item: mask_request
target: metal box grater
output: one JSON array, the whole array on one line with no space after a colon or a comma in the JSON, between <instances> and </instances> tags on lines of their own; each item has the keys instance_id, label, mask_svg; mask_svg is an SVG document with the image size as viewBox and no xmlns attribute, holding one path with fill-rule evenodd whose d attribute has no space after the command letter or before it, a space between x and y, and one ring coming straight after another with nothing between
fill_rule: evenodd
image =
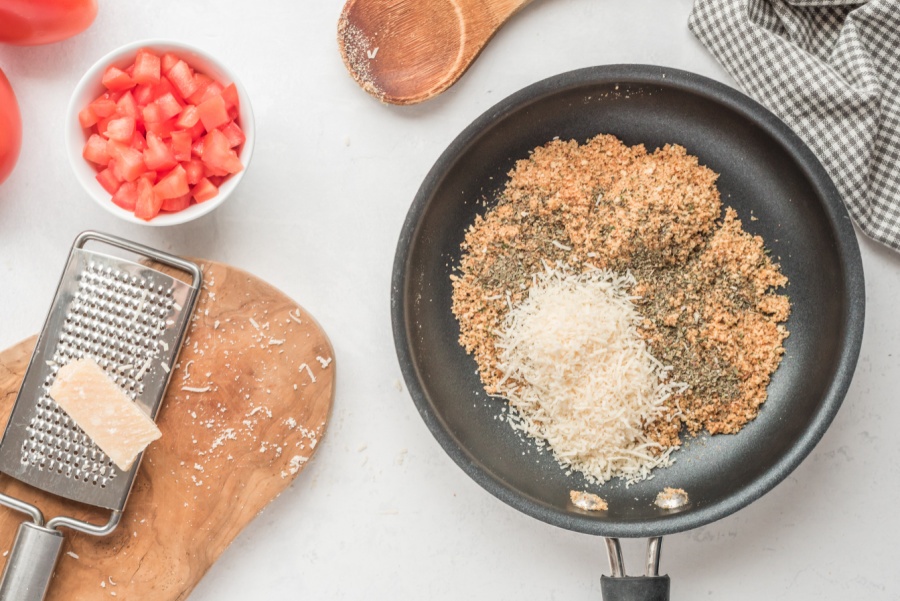
<instances>
[{"instance_id":1,"label":"metal box grater","mask_svg":"<svg viewBox=\"0 0 900 601\"><path fill-rule=\"evenodd\" d=\"M41 490L75 501L113 510L108 524L100 526L59 515L45 523L40 509L0 493L0 503L31 515L33 522L21 525L0 584L0 600L30 601L43 599L62 543L61 525L99 536L110 533L118 523L140 464L140 456L126 473L119 469L47 394L60 367L75 359L91 356L118 385L155 420L201 287L201 272L196 265L173 256L108 235L86 232L76 239L0 445L0 471ZM100 243L180 270L190 276L190 284L157 270L128 259L83 248L89 242Z\"/></svg>"}]
</instances>

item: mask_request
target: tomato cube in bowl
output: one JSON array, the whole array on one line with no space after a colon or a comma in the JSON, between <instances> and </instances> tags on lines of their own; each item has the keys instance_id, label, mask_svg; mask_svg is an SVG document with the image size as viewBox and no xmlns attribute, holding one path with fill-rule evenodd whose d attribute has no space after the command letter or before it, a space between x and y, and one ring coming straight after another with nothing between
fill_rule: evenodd
<instances>
[{"instance_id":1,"label":"tomato cube in bowl","mask_svg":"<svg viewBox=\"0 0 900 601\"><path fill-rule=\"evenodd\" d=\"M79 182L101 207L127 221L154 226L174 225L198 218L220 206L237 186L246 171L256 138L249 98L238 80L226 67L199 49L179 42L148 40L127 45L104 56L85 74L72 95L67 116L66 141L71 164ZM204 158L204 147L211 149Z\"/></svg>"}]
</instances>

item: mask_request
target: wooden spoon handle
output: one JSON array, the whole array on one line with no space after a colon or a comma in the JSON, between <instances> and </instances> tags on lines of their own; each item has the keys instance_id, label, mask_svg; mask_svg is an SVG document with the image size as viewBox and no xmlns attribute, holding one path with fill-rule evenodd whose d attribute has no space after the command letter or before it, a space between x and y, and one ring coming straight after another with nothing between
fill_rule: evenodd
<instances>
[{"instance_id":1,"label":"wooden spoon handle","mask_svg":"<svg viewBox=\"0 0 900 601\"><path fill-rule=\"evenodd\" d=\"M513 15L525 6L531 2L531 0L457 0L457 3L462 7L470 6L462 12L474 15L483 14L490 19L489 28L493 30L492 35Z\"/></svg>"}]
</instances>

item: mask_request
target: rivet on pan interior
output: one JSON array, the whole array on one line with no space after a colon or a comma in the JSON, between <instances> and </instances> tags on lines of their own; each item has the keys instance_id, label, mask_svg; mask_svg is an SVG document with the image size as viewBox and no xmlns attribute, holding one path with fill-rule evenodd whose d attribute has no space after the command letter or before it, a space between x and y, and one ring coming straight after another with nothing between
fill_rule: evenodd
<instances>
[{"instance_id":1,"label":"rivet on pan interior","mask_svg":"<svg viewBox=\"0 0 900 601\"><path fill-rule=\"evenodd\" d=\"M655 503L659 508L670 510L681 508L687 504L689 500L688 494L682 489L666 487L663 491L658 494Z\"/></svg>"}]
</instances>

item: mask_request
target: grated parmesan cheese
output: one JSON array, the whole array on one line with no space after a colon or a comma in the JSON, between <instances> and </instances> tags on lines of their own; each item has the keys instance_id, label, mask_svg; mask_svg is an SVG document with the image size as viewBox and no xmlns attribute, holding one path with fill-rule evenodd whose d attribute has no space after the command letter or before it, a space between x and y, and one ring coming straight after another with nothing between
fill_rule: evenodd
<instances>
[{"instance_id":1,"label":"grated parmesan cheese","mask_svg":"<svg viewBox=\"0 0 900 601\"><path fill-rule=\"evenodd\" d=\"M182 391L196 393L204 393L210 391L210 386L199 387L183 386L181 388Z\"/></svg>"},{"instance_id":2,"label":"grated parmesan cheese","mask_svg":"<svg viewBox=\"0 0 900 601\"><path fill-rule=\"evenodd\" d=\"M299 367L298 365L298 370L302 373L304 369L305 369L312 383L316 383L316 379L311 369L308 364L304 362Z\"/></svg>"},{"instance_id":3,"label":"grated parmesan cheese","mask_svg":"<svg viewBox=\"0 0 900 601\"><path fill-rule=\"evenodd\" d=\"M686 390L686 384L668 381L669 369L651 356L636 328L641 319L627 290L636 282L630 273L623 275L609 271L593 270L580 274L548 266L535 280L527 298L514 307L506 317L496 345L499 351L500 391L514 409L507 418L514 427L538 439L539 447L548 443L561 467L581 471L589 482L601 483L618 476L631 483L647 478L653 468L670 464L673 447L663 447L647 438L643 428L663 413L665 400L674 393Z\"/></svg>"}]
</instances>

